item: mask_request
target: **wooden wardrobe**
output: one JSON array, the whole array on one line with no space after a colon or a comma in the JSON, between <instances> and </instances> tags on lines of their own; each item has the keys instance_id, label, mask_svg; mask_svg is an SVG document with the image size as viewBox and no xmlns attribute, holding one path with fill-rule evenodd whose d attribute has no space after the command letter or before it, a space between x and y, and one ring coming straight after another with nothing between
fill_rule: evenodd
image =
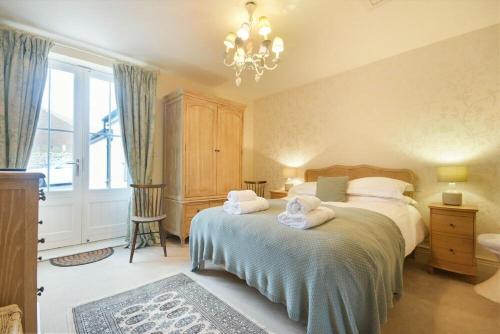
<instances>
[{"instance_id":1,"label":"wooden wardrobe","mask_svg":"<svg viewBox=\"0 0 500 334\"><path fill-rule=\"evenodd\" d=\"M44 199L44 195L39 193L39 179L44 175L37 173L5 172L0 172L0 307L16 303L22 311L22 322L25 333L37 333L37 294L41 295L43 288L37 288L37 253L38 243L44 240L38 240L38 213L39 199Z\"/></svg>"},{"instance_id":2,"label":"wooden wardrobe","mask_svg":"<svg viewBox=\"0 0 500 334\"><path fill-rule=\"evenodd\" d=\"M167 217L165 227L168 233L179 236L182 245L189 234L191 219L201 210L209 207L222 205L229 190L241 189L242 179L242 158L244 105L220 98L207 96L184 90L178 90L166 96L164 100L163 131L163 180L166 185L165 200Z\"/></svg>"}]
</instances>

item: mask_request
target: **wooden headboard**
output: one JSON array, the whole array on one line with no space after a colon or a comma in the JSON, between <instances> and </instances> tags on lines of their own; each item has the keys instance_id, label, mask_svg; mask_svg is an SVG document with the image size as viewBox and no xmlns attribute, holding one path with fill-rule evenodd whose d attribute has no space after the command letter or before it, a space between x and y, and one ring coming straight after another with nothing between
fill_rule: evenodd
<instances>
[{"instance_id":1,"label":"wooden headboard","mask_svg":"<svg viewBox=\"0 0 500 334\"><path fill-rule=\"evenodd\" d=\"M386 177L404 181L416 186L417 177L414 172L408 169L395 169L385 168L367 165L346 166L340 165L333 165L328 167L319 169L306 169L304 178L306 182L316 181L319 176L348 176L350 180L364 177Z\"/></svg>"}]
</instances>

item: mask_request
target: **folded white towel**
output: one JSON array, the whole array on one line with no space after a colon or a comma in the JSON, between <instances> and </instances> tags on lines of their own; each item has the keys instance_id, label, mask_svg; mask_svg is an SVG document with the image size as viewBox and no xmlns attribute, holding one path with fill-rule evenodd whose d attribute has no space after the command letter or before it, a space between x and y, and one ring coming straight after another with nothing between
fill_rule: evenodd
<instances>
[{"instance_id":1,"label":"folded white towel","mask_svg":"<svg viewBox=\"0 0 500 334\"><path fill-rule=\"evenodd\" d=\"M227 196L228 201L234 202L253 201L257 199L257 197L256 193L252 190L240 190L236 191L230 191Z\"/></svg>"},{"instance_id":2,"label":"folded white towel","mask_svg":"<svg viewBox=\"0 0 500 334\"><path fill-rule=\"evenodd\" d=\"M260 211L266 210L269 208L269 204L266 199L261 197L257 197L257 199L252 201L246 201L238 202L228 201L224 202L223 207L224 211L228 213L237 215L250 213Z\"/></svg>"},{"instance_id":3,"label":"folded white towel","mask_svg":"<svg viewBox=\"0 0 500 334\"><path fill-rule=\"evenodd\" d=\"M305 195L300 195L291 198L287 203L286 210L287 214L304 214L304 215L320 206L321 200L315 196Z\"/></svg>"},{"instance_id":4,"label":"folded white towel","mask_svg":"<svg viewBox=\"0 0 500 334\"><path fill-rule=\"evenodd\" d=\"M300 214L293 215L289 214L285 211L278 215L278 222L287 226L300 229L306 229L314 227L322 224L330 220L335 217L335 213L332 209L325 207L321 206L317 208L304 215Z\"/></svg>"}]
</instances>

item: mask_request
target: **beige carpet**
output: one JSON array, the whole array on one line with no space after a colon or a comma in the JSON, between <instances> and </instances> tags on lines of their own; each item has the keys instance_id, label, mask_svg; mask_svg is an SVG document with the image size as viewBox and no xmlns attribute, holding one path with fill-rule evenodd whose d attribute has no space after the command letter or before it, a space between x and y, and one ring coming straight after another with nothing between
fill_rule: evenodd
<instances>
[{"instance_id":1,"label":"beige carpet","mask_svg":"<svg viewBox=\"0 0 500 334\"><path fill-rule=\"evenodd\" d=\"M288 319L284 306L271 303L254 289L246 286L241 280L208 263L208 270L202 274L190 273L188 247L181 248L178 244L168 243L169 258L163 258L161 249L157 247L136 250L133 264L128 263L128 249L116 248L114 255L102 261L87 265L65 268L52 266L46 261L39 264L39 285L46 287L43 296L39 298L40 306L42 333L71 333L68 317L71 306L94 300L136 287L180 272L184 272L217 296L250 318L277 334L305 333L305 329L302 325ZM458 279L454 276L441 273L430 275L426 272L424 267L411 260L407 260L405 267L405 294L390 312L390 319L383 329L383 333L426 333L499 333L500 323L500 305L491 302L475 294L471 285Z\"/></svg>"}]
</instances>

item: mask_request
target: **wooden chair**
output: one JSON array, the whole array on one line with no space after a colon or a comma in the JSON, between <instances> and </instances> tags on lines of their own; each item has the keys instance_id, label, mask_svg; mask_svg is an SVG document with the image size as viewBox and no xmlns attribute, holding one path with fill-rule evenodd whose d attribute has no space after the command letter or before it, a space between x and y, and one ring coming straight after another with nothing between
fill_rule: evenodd
<instances>
[{"instance_id":1,"label":"wooden chair","mask_svg":"<svg viewBox=\"0 0 500 334\"><path fill-rule=\"evenodd\" d=\"M265 187L267 183L267 181L244 181L245 185L247 190L252 190L258 195L256 196L264 197L265 189Z\"/></svg>"},{"instance_id":2,"label":"wooden chair","mask_svg":"<svg viewBox=\"0 0 500 334\"><path fill-rule=\"evenodd\" d=\"M166 242L166 233L163 227L163 222L166 217L164 205L164 184L148 185L130 184L133 189L134 209L134 215L130 218L134 225L134 231L129 262L132 263L134 253L136 244L137 235L145 235L155 233L159 233L160 237L160 242L164 252L164 256L167 257ZM139 233L139 224L150 224L158 221L159 225L159 232L155 232Z\"/></svg>"}]
</instances>

